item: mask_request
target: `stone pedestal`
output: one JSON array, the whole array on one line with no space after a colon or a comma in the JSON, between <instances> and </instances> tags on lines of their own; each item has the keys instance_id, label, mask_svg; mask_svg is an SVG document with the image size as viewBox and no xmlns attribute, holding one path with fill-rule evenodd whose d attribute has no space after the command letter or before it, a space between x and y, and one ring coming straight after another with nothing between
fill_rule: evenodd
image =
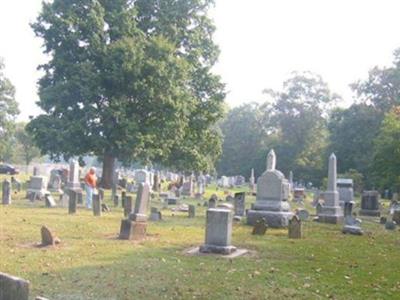
<instances>
[{"instance_id":1,"label":"stone pedestal","mask_svg":"<svg viewBox=\"0 0 400 300\"><path fill-rule=\"evenodd\" d=\"M136 222L129 219L125 219L121 221L121 225L119 238L121 239L130 240L140 240L144 238L146 234L147 222Z\"/></svg>"},{"instance_id":2,"label":"stone pedestal","mask_svg":"<svg viewBox=\"0 0 400 300\"><path fill-rule=\"evenodd\" d=\"M230 210L222 209L208 209L206 216L206 233L205 244L200 247L200 252L204 253L208 253L229 254L235 251L237 248L231 245L232 225L232 213Z\"/></svg>"},{"instance_id":3,"label":"stone pedestal","mask_svg":"<svg viewBox=\"0 0 400 300\"><path fill-rule=\"evenodd\" d=\"M79 191L81 192L82 190L79 179L79 163L76 161L74 160L70 162L69 175L67 186L67 187L69 190L73 190L77 192Z\"/></svg>"},{"instance_id":4,"label":"stone pedestal","mask_svg":"<svg viewBox=\"0 0 400 300\"><path fill-rule=\"evenodd\" d=\"M360 215L367 216L373 216L378 217L380 216L379 203L379 192L377 191L364 191L362 195L361 202L361 207L360 212L359 210Z\"/></svg>"}]
</instances>

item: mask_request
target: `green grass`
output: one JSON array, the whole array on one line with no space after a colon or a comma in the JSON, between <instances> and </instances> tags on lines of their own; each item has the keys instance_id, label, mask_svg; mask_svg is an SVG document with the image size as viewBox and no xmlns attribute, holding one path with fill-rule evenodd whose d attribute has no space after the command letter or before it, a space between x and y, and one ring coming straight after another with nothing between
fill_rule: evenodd
<instances>
[{"instance_id":1,"label":"green grass","mask_svg":"<svg viewBox=\"0 0 400 300\"><path fill-rule=\"evenodd\" d=\"M268 229L266 236L251 236L252 228L243 224L235 224L233 231L233 245L251 250L249 255L232 260L211 256L188 256L183 253L185 249L202 244L204 240L205 210L202 206L196 207L196 219L188 219L186 213L173 213L168 210L162 210L164 221L155 223L149 222L147 240L140 243L116 239L123 214L122 208L112 208L112 212L94 218L92 212L81 207L75 215L68 215L68 208L45 208L41 201L32 205L23 197L25 192L14 195L12 206L0 206L0 270L26 279L31 282L31 296L42 295L52 299L283 299L288 297L298 299L398 299L400 292L400 231L387 231L372 218L364 219L363 227L366 232L364 236L342 235L340 225L321 224L310 221L304 223L305 238L301 240L289 240L285 229ZM48 225L63 241L58 247L38 248L33 244L40 242L40 229L41 225ZM161 203L156 198L151 205L161 207ZM254 197L247 197L247 205L254 201ZM192 198L185 203L197 203ZM216 190L208 189L207 196ZM109 199L109 190L105 195Z\"/></svg>"}]
</instances>

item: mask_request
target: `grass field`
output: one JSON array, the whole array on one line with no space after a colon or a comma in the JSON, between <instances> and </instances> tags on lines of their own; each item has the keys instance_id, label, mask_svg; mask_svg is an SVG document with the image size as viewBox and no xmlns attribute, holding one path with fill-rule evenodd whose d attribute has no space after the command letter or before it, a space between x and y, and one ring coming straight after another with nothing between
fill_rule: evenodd
<instances>
[{"instance_id":1,"label":"grass field","mask_svg":"<svg viewBox=\"0 0 400 300\"><path fill-rule=\"evenodd\" d=\"M340 225L321 224L310 221L304 223L304 240L289 240L285 229L268 229L266 236L251 236L252 228L243 224L234 224L232 241L235 246L250 249L250 254L233 260L212 256L186 256L185 249L204 243L205 209L200 205L196 210L196 218L190 220L185 213L173 213L168 210L162 210L164 220L160 222L149 222L147 239L139 243L117 240L121 219L123 215L122 208L112 208L111 212L95 218L90 211L80 207L76 215L68 215L68 208L45 208L43 202L37 202L33 205L24 198L25 192L13 195L13 205L0 207L0 271L18 276L31 281L31 296L41 295L53 299L285 299L400 299L400 231L387 231L373 218L363 218L364 236L342 235ZM40 242L40 228L43 224L49 226L62 241L59 246L42 248L34 246ZM153 200L151 206L161 207L160 200ZM246 197L247 205L254 201L254 197ZM208 189L207 197L216 189ZM192 198L185 203L197 203ZM110 198L107 191L106 198Z\"/></svg>"}]
</instances>

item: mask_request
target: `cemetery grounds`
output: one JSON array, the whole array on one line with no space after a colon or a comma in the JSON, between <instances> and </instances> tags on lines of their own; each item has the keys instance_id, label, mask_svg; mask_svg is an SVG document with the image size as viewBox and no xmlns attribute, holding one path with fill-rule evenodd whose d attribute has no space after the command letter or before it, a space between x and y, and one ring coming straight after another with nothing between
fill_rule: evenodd
<instances>
[{"instance_id":1,"label":"cemetery grounds","mask_svg":"<svg viewBox=\"0 0 400 300\"><path fill-rule=\"evenodd\" d=\"M105 201L111 208L111 212L103 213L101 217L94 217L92 211L79 206L76 215L68 215L68 208L46 208L43 201L37 201L32 205L25 197L25 190L13 195L13 203L9 206L0 206L0 271L27 279L31 284L31 295L41 295L50 299L282 299L286 298L303 299L400 299L400 231L387 231L379 222L379 218L362 217L363 237L341 234L342 225L321 224L310 220L303 223L304 238L300 240L288 239L287 229L268 229L265 236L255 236L251 234L253 228L243 223L234 223L232 241L233 246L250 250L248 255L232 259L215 256L190 256L185 253L187 249L201 245L204 241L205 229L205 208L202 201L187 198L181 202L196 205L196 217L190 220L187 213L163 209L160 199L152 199L150 206L157 207L161 210L163 218L162 222L150 222L147 229L148 235L145 241L137 242L117 239L123 214L122 207L114 208L111 202L110 191L106 190ZM40 227L47 224L61 240L61 244L54 247L36 247L40 242ZM216 191L215 186L208 186L205 196L206 201L214 193L225 199L223 190ZM309 195L306 201L306 208L314 215L315 209L310 206L312 199ZM254 197L246 195L246 208L255 201ZM385 206L382 211L387 214L388 202L382 201ZM228 190L232 192L248 190L248 188ZM26 181L27 177L20 174L19 179ZM360 198L356 198L358 211ZM291 202L292 211L297 207ZM58 202L58 194L52 194ZM1 182L6 176L0 176Z\"/></svg>"}]
</instances>

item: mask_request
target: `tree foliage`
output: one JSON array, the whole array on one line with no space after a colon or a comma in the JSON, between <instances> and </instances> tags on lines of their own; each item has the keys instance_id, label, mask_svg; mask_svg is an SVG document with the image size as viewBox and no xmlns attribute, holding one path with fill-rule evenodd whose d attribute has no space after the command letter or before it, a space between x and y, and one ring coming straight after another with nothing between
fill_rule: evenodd
<instances>
[{"instance_id":1,"label":"tree foliage","mask_svg":"<svg viewBox=\"0 0 400 300\"><path fill-rule=\"evenodd\" d=\"M42 151L56 158L92 154L112 160L116 158L125 162L139 161L146 163L153 161L181 168L206 169L209 163L220 152L218 136L212 126L222 115L221 103L224 97L223 87L219 78L210 71L218 55L218 50L212 41L213 25L205 13L213 1L201 0L183 1L73 0L56 0L51 3L44 3L40 16L32 26L36 34L44 40L45 52L51 56L51 60L41 67L45 73L39 84L40 106L46 113L31 121L29 128ZM207 142L214 146L211 156Z\"/></svg>"},{"instance_id":2,"label":"tree foliage","mask_svg":"<svg viewBox=\"0 0 400 300\"><path fill-rule=\"evenodd\" d=\"M13 151L11 144L12 135L14 127L15 117L19 114L18 105L15 99L15 88L7 77L5 77L4 70L5 65L2 59L0 57L0 161L7 161L11 159Z\"/></svg>"}]
</instances>

